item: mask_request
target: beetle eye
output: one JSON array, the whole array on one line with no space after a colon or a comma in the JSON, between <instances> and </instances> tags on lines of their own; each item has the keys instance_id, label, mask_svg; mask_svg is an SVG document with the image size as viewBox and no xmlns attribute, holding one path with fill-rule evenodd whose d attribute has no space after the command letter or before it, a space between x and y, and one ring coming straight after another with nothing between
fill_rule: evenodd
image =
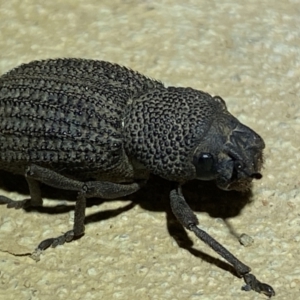
<instances>
[{"instance_id":1,"label":"beetle eye","mask_svg":"<svg viewBox=\"0 0 300 300\"><path fill-rule=\"evenodd\" d=\"M210 180L215 179L216 175L215 165L213 156L209 153L203 153L203 152L199 154L201 155L195 155L193 159L193 163L196 169L196 171L197 179L204 180Z\"/></svg>"}]
</instances>

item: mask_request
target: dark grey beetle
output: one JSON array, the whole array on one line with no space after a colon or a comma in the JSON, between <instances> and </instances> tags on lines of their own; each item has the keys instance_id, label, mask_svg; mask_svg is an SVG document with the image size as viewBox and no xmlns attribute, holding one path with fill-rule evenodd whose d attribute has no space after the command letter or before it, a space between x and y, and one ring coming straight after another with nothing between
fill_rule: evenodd
<instances>
[{"instance_id":1,"label":"dark grey beetle","mask_svg":"<svg viewBox=\"0 0 300 300\"><path fill-rule=\"evenodd\" d=\"M42 206L42 201L39 182L60 189L77 191L78 195L76 203L74 228L61 236L42 241L34 253L35 259L45 248L68 242L84 234L84 226L86 198L95 197L110 199L121 197L135 192L143 186L149 177L150 173L155 174L174 182L174 188L170 192L170 200L172 211L182 225L191 231L235 267L237 272L245 281L244 290L254 290L265 294L270 297L276 294L272 287L259 281L250 272L250 268L241 262L215 240L197 226L198 221L182 195L181 186L191 179L214 180L219 188L226 190L249 190L252 179L261 179L260 171L262 166L264 142L254 131L242 124L228 112L224 101L218 96L213 97L207 93L189 88L166 87L160 82L118 65L106 62L80 59L56 59L33 62L19 66L0 77L0 169L25 176L28 183L31 200L15 201L4 196L0 196L0 203L11 207Z\"/></svg>"}]
</instances>

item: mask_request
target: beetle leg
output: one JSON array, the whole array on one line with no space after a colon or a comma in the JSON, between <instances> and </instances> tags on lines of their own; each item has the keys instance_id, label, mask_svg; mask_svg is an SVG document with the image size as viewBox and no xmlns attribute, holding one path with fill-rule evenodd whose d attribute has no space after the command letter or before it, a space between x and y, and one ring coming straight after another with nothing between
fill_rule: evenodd
<instances>
[{"instance_id":1,"label":"beetle leg","mask_svg":"<svg viewBox=\"0 0 300 300\"><path fill-rule=\"evenodd\" d=\"M173 213L181 224L186 228L194 232L195 235L230 263L235 269L238 275L243 277L247 285L243 287L243 290L249 291L250 289L257 291L255 292L263 293L269 297L274 296L275 292L272 287L268 285L257 280L255 276L250 273L251 269L246 265L239 260L224 247L208 234L197 226L199 222L196 216L186 202L184 198L182 192L181 187L179 184L178 187L179 188L171 190L170 195L170 202Z\"/></svg>"},{"instance_id":2,"label":"beetle leg","mask_svg":"<svg viewBox=\"0 0 300 300\"><path fill-rule=\"evenodd\" d=\"M55 247L71 241L76 238L81 237L84 233L84 226L86 202L86 198L99 197L106 199L112 199L133 193L140 189L144 182L140 183L136 182L128 184L121 184L103 181L96 181L82 182L68 178L51 170L33 164L28 167L26 172L26 176L29 181L34 182L38 180L50 186L61 189L78 191L78 195L75 208L74 226L73 229L58 237L44 240L40 243L31 256L37 262L42 251L49 247Z\"/></svg>"},{"instance_id":3,"label":"beetle leg","mask_svg":"<svg viewBox=\"0 0 300 300\"><path fill-rule=\"evenodd\" d=\"M14 200L8 197L1 195L0 196L0 205L6 204L7 206L7 208L13 208L18 209L25 208L31 205L31 199L26 199L19 201Z\"/></svg>"},{"instance_id":4,"label":"beetle leg","mask_svg":"<svg viewBox=\"0 0 300 300\"><path fill-rule=\"evenodd\" d=\"M41 192L39 182L33 179L27 177L26 179L29 189L31 199L30 200L30 205L33 206L42 206L43 202L41 195Z\"/></svg>"},{"instance_id":5,"label":"beetle leg","mask_svg":"<svg viewBox=\"0 0 300 300\"><path fill-rule=\"evenodd\" d=\"M242 290L247 291L252 290L250 289L254 290L259 293L262 293L271 298L273 296L275 296L275 292L273 288L269 285L264 283L262 283L256 279L256 278L253 274L249 273L243 275L246 285L242 287Z\"/></svg>"},{"instance_id":6,"label":"beetle leg","mask_svg":"<svg viewBox=\"0 0 300 300\"><path fill-rule=\"evenodd\" d=\"M7 204L7 208L13 208L17 209L24 208L31 206L42 206L43 203L41 195L41 191L39 185L39 183L35 180L30 178L26 178L28 185L31 199L25 199L21 201L17 201L2 195L0 197L0 204Z\"/></svg>"},{"instance_id":7,"label":"beetle leg","mask_svg":"<svg viewBox=\"0 0 300 300\"><path fill-rule=\"evenodd\" d=\"M52 170L45 168L32 164L27 169L26 174L27 178L34 179L44 183L55 188L67 190L71 190L80 192L84 193L87 198L96 197L107 199L114 199L118 197L122 197L133 193L140 189L144 185L145 181L137 182L130 183L126 184L115 183L107 181L95 181L83 182L76 180L71 179Z\"/></svg>"},{"instance_id":8,"label":"beetle leg","mask_svg":"<svg viewBox=\"0 0 300 300\"><path fill-rule=\"evenodd\" d=\"M54 248L59 245L61 245L67 242L70 242L75 239L79 238L84 235L85 228L84 223L85 217L86 199L85 192L81 190L78 195L75 207L74 225L72 230L68 231L62 235L55 238L50 238L42 241L34 251L31 255L31 258L35 260L39 262L41 253L50 246Z\"/></svg>"},{"instance_id":9,"label":"beetle leg","mask_svg":"<svg viewBox=\"0 0 300 300\"><path fill-rule=\"evenodd\" d=\"M83 183L79 181L71 179L49 169L35 165L36 164L32 164L26 168L25 177L30 180L34 180L39 181L47 185L60 189L76 191L80 191L82 187Z\"/></svg>"}]
</instances>

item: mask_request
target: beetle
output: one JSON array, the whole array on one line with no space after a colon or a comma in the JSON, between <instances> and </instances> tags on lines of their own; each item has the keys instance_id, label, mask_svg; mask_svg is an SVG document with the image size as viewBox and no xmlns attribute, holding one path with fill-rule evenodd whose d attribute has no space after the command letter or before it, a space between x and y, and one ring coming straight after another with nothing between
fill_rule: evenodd
<instances>
[{"instance_id":1,"label":"beetle","mask_svg":"<svg viewBox=\"0 0 300 300\"><path fill-rule=\"evenodd\" d=\"M0 169L26 176L31 198L20 202L1 195L0 203L13 208L42 205L40 182L55 188L78 192L75 208L74 228L62 235L42 241L34 252L32 257L38 260L41 252L50 246L54 247L82 236L84 232L84 226L86 199L92 197L113 199L131 194L139 190L147 181L151 173L171 181L174 185L170 192L170 206L179 222L229 262L246 282L243 290L252 290L263 293L270 297L275 295L273 288L267 284L261 282L250 272L250 268L241 262L226 249L198 226L198 219L188 205L182 193L182 186L187 182L194 179L207 181L214 180L220 189L242 191L250 189L252 180L261 178L264 142L260 136L229 113L223 99L195 89L178 87L166 87L159 81L151 79L139 73L113 63L84 59L67 58L35 61L19 66L0 77Z\"/></svg>"}]
</instances>

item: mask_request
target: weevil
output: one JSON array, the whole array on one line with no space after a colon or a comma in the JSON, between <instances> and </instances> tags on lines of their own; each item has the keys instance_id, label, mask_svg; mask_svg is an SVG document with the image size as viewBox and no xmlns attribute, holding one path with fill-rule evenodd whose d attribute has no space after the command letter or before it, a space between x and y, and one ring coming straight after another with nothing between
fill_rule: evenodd
<instances>
[{"instance_id":1,"label":"weevil","mask_svg":"<svg viewBox=\"0 0 300 300\"><path fill-rule=\"evenodd\" d=\"M207 233L198 227L198 219L188 205L182 193L182 186L187 182L194 179L206 181L214 180L219 188L226 190L236 190L243 191L249 189L253 179L260 179L263 160L264 141L260 136L229 113L223 99L195 89L178 87L167 87L159 81L151 79L139 73L113 63L93 60L68 58L34 61L15 68L0 77L0 169L25 176L29 187L30 199L19 202L1 195L0 203L13 208L23 208L29 206L42 206L42 200L39 182L55 188L76 191L78 195L76 200L74 224L73 229L60 236L42 241L33 253L33 257L37 257L46 248L71 241L84 235L84 226L86 199L92 197L113 199L131 194L137 191L144 185L151 174L160 176L172 182L173 187L170 191L170 206L179 222L229 262L246 282L243 290L252 290L263 293L270 297L275 295L273 288L267 284L261 282L251 273L251 269L240 261Z\"/></svg>"}]
</instances>

